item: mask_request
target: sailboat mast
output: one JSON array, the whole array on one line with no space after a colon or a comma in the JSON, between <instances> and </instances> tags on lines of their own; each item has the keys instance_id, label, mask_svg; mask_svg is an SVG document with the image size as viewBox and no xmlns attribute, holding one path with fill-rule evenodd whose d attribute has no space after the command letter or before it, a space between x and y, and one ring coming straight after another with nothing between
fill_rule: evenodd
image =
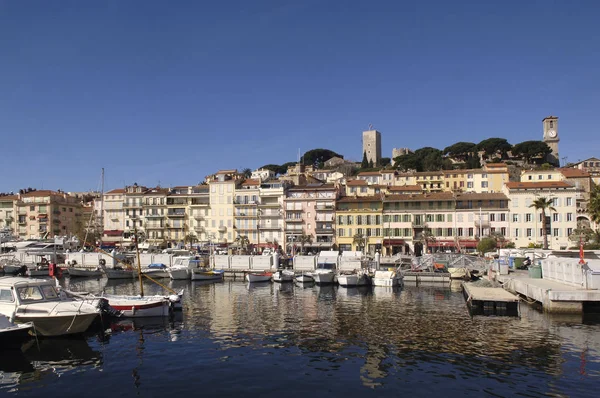
<instances>
[{"instance_id":1,"label":"sailboat mast","mask_svg":"<svg viewBox=\"0 0 600 398\"><path fill-rule=\"evenodd\" d=\"M102 231L104 228L104 215L103 211L104 205L104 196L103 198L104 190L104 168L102 168L101 179L101 201L100 216L99 220Z\"/></svg>"},{"instance_id":2,"label":"sailboat mast","mask_svg":"<svg viewBox=\"0 0 600 398\"><path fill-rule=\"evenodd\" d=\"M138 274L140 286L140 293L142 298L144 295L144 293L142 279L141 265L140 254L138 243L138 239L137 228L135 225L135 219L134 221L134 235L136 252L138 268Z\"/></svg>"}]
</instances>

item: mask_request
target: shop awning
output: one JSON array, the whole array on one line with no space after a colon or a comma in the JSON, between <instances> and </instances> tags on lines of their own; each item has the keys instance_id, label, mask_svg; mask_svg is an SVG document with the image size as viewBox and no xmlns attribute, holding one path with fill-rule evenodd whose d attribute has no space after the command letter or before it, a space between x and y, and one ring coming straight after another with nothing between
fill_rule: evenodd
<instances>
[{"instance_id":1,"label":"shop awning","mask_svg":"<svg viewBox=\"0 0 600 398\"><path fill-rule=\"evenodd\" d=\"M405 244L405 240L401 239L384 239L383 242L383 246L398 245L403 245Z\"/></svg>"}]
</instances>

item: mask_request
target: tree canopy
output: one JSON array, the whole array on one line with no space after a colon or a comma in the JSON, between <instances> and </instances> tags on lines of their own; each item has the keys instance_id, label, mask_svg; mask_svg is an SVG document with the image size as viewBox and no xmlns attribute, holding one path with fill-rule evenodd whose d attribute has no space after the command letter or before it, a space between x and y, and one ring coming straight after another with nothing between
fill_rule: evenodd
<instances>
[{"instance_id":1,"label":"tree canopy","mask_svg":"<svg viewBox=\"0 0 600 398\"><path fill-rule=\"evenodd\" d=\"M462 161L466 162L469 157L477 152L477 144L469 142L459 142L447 147L443 149L443 154Z\"/></svg>"},{"instance_id":2,"label":"tree canopy","mask_svg":"<svg viewBox=\"0 0 600 398\"><path fill-rule=\"evenodd\" d=\"M551 149L545 142L537 140L533 140L531 141L527 141L514 145L512 152L513 156L519 156L525 159L525 161L529 163L535 158L541 158L542 162L544 162L546 158L552 151Z\"/></svg>"},{"instance_id":3,"label":"tree canopy","mask_svg":"<svg viewBox=\"0 0 600 398\"><path fill-rule=\"evenodd\" d=\"M317 168L323 168L325 162L334 157L344 158L343 156L331 150L318 148L319 149L313 149L308 151L303 155L302 160L305 165L312 165Z\"/></svg>"},{"instance_id":4,"label":"tree canopy","mask_svg":"<svg viewBox=\"0 0 600 398\"><path fill-rule=\"evenodd\" d=\"M418 172L425 171L436 171L442 169L443 163L442 151L438 149L430 147L425 147L419 149L414 152L399 156L394 159L396 169L404 171L414 170Z\"/></svg>"},{"instance_id":5,"label":"tree canopy","mask_svg":"<svg viewBox=\"0 0 600 398\"><path fill-rule=\"evenodd\" d=\"M500 154L501 159L506 159L508 156L507 152L512 150L512 146L506 139L500 138L489 138L482 141L476 146L479 151L484 151L486 156L489 157L498 154Z\"/></svg>"}]
</instances>

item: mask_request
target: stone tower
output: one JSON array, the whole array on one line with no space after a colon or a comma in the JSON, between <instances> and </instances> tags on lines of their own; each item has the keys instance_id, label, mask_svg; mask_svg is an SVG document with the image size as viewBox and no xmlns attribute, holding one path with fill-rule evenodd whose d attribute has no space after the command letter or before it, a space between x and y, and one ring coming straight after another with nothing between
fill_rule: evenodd
<instances>
[{"instance_id":1,"label":"stone tower","mask_svg":"<svg viewBox=\"0 0 600 398\"><path fill-rule=\"evenodd\" d=\"M550 163L554 165L559 165L559 154L558 145L559 141L558 128L558 117L554 116L549 116L543 119L543 141L551 148L552 152L548 155L547 160Z\"/></svg>"},{"instance_id":2,"label":"stone tower","mask_svg":"<svg viewBox=\"0 0 600 398\"><path fill-rule=\"evenodd\" d=\"M376 130L369 130L363 132L362 144L363 151L361 154L361 160L365 152L367 159L370 163L372 161L374 165L380 164L381 158L381 133Z\"/></svg>"}]
</instances>

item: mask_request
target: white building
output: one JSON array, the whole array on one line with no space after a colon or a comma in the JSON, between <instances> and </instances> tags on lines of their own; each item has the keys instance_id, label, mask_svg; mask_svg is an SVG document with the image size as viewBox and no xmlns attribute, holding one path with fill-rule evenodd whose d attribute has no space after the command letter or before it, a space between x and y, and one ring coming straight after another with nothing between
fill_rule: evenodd
<instances>
[{"instance_id":1,"label":"white building","mask_svg":"<svg viewBox=\"0 0 600 398\"><path fill-rule=\"evenodd\" d=\"M577 226L576 206L577 188L563 181L528 182L510 182L505 184L505 193L510 201L510 226L509 236L517 247L526 247L531 243L542 244L543 236L541 212L536 210L531 206L535 200L541 197L552 199L555 211L546 211L547 222L546 229L548 237L549 249L561 250L573 246L568 237Z\"/></svg>"}]
</instances>

